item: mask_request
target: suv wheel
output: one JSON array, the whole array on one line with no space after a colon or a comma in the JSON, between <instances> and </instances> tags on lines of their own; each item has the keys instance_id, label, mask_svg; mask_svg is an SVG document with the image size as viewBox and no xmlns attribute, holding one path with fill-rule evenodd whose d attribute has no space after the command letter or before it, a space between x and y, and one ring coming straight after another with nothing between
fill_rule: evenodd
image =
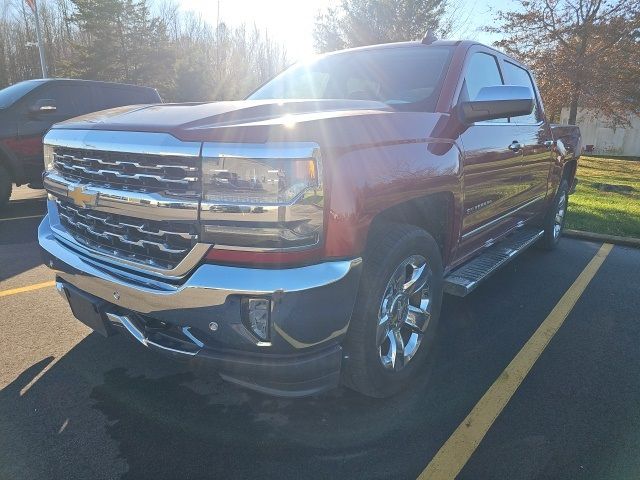
<instances>
[{"instance_id":1,"label":"suv wheel","mask_svg":"<svg viewBox=\"0 0 640 480\"><path fill-rule=\"evenodd\" d=\"M387 397L407 386L425 367L432 348L438 322L443 292L443 271L441 255L437 243L428 233L416 227L398 224L387 224L376 226L370 235L358 297L345 344L345 349L348 356L343 371L343 384L364 394L375 397Z\"/></svg>"},{"instance_id":2,"label":"suv wheel","mask_svg":"<svg viewBox=\"0 0 640 480\"><path fill-rule=\"evenodd\" d=\"M12 190L12 180L9 172L4 165L0 164L0 209L4 208L7 204L11 196Z\"/></svg>"},{"instance_id":3,"label":"suv wheel","mask_svg":"<svg viewBox=\"0 0 640 480\"><path fill-rule=\"evenodd\" d=\"M541 241L541 246L547 250L553 250L559 242L564 227L568 203L569 187L567 180L562 179L552 206L547 213L544 223L544 234Z\"/></svg>"}]
</instances>

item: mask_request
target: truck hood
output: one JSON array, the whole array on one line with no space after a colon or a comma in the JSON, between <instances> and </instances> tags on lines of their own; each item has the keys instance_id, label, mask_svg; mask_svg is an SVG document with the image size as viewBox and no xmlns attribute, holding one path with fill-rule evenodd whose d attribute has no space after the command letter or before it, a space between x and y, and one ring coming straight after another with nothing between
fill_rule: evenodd
<instances>
[{"instance_id":1,"label":"truck hood","mask_svg":"<svg viewBox=\"0 0 640 480\"><path fill-rule=\"evenodd\" d=\"M92 113L57 124L53 128L93 130L153 132L168 133L183 141L260 143L282 141L314 141L324 147L344 147L421 139L432 136L437 125L442 123L442 114L415 112L397 112L382 102L354 100L245 100L193 104L165 104L141 106L128 106Z\"/></svg>"}]
</instances>

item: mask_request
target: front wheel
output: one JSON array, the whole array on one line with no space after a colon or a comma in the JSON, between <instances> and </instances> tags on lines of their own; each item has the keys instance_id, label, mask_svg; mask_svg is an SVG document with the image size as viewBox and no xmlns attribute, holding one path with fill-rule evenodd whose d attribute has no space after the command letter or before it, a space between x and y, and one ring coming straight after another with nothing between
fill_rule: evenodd
<instances>
[{"instance_id":1,"label":"front wheel","mask_svg":"<svg viewBox=\"0 0 640 480\"><path fill-rule=\"evenodd\" d=\"M562 231L564 228L566 213L568 204L569 184L565 178L561 182L551 207L547 213L544 223L544 233L541 241L541 245L544 249L549 250L555 249L561 237Z\"/></svg>"},{"instance_id":2,"label":"front wheel","mask_svg":"<svg viewBox=\"0 0 640 480\"><path fill-rule=\"evenodd\" d=\"M364 268L355 308L345 343L346 359L343 374L343 384L367 395L375 397L388 397L407 386L424 370L432 349L439 317L443 293L443 271L441 255L436 241L425 231L413 226L398 224L377 225L371 232L364 258Z\"/></svg>"}]
</instances>

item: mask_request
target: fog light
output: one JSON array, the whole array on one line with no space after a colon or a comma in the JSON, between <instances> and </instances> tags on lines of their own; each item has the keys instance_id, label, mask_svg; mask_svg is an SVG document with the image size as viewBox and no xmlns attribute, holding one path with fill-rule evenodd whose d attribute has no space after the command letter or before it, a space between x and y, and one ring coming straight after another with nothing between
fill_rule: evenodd
<instances>
[{"instance_id":1,"label":"fog light","mask_svg":"<svg viewBox=\"0 0 640 480\"><path fill-rule=\"evenodd\" d=\"M246 302L245 315L245 320L250 330L260 339L264 341L269 340L270 326L270 300L266 299L252 298Z\"/></svg>"}]
</instances>

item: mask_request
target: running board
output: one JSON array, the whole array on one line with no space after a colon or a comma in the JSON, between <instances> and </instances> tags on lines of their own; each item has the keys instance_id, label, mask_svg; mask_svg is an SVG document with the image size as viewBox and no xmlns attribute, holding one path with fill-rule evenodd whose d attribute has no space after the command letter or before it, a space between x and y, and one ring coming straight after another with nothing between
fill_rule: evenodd
<instances>
[{"instance_id":1,"label":"running board","mask_svg":"<svg viewBox=\"0 0 640 480\"><path fill-rule=\"evenodd\" d=\"M538 240L544 234L542 230L525 228L517 231L498 243L490 247L480 255L451 272L444 280L444 292L455 296L464 297L473 291L480 283L488 278L500 268L508 263L514 258Z\"/></svg>"}]
</instances>

